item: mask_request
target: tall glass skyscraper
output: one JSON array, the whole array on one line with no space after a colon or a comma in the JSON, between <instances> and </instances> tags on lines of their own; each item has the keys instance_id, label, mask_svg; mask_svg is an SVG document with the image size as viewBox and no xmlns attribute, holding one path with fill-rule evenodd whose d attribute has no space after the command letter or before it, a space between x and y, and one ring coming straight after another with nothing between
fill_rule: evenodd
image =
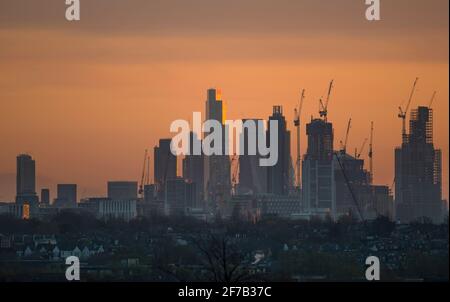
<instances>
[{"instance_id":1,"label":"tall glass skyscraper","mask_svg":"<svg viewBox=\"0 0 450 302\"><path fill-rule=\"evenodd\" d=\"M16 203L21 204L27 203L31 206L37 206L38 202L38 198L36 194L35 168L35 162L30 155L26 154L21 154L17 156L16 188Z\"/></svg>"},{"instance_id":2,"label":"tall glass skyscraper","mask_svg":"<svg viewBox=\"0 0 450 302\"><path fill-rule=\"evenodd\" d=\"M231 192L230 159L228 155L212 155L208 156L204 156L204 198L209 202L217 209L225 206L226 202L230 200L231 196ZM225 113L224 104L221 99L220 92L215 89L210 89L207 91L206 110L206 120L214 120L219 121L222 125L222 154L225 154L225 132Z\"/></svg>"}]
</instances>

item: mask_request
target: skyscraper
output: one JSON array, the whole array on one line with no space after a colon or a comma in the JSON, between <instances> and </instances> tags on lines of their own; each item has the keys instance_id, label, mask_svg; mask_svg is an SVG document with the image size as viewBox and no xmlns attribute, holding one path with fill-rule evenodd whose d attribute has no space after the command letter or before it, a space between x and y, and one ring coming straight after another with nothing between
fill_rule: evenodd
<instances>
[{"instance_id":1,"label":"skyscraper","mask_svg":"<svg viewBox=\"0 0 450 302\"><path fill-rule=\"evenodd\" d=\"M204 192L203 190L204 180L204 159L203 155L195 155L193 148L195 141L201 144L201 140L198 139L196 133L190 132L190 152L183 160L183 177L187 182L192 183L195 188L195 194L192 207L204 207L204 200L203 196Z\"/></svg>"},{"instance_id":2,"label":"skyscraper","mask_svg":"<svg viewBox=\"0 0 450 302\"><path fill-rule=\"evenodd\" d=\"M17 156L17 172L16 177L17 175L16 188L16 195L23 195L36 194L35 189L35 162L30 155L24 154L20 154L22 155Z\"/></svg>"},{"instance_id":3,"label":"skyscraper","mask_svg":"<svg viewBox=\"0 0 450 302\"><path fill-rule=\"evenodd\" d=\"M75 184L58 184L57 187L57 199L55 200L55 204L57 207L68 208L72 208L77 207L77 185Z\"/></svg>"},{"instance_id":4,"label":"skyscraper","mask_svg":"<svg viewBox=\"0 0 450 302\"><path fill-rule=\"evenodd\" d=\"M302 166L302 193L304 210L311 213L324 216L328 215L333 218L335 217L336 200L335 193L335 183L333 157L333 128L331 123L321 119L311 119L311 122L306 125L306 132L308 140L307 152L304 157Z\"/></svg>"},{"instance_id":5,"label":"skyscraper","mask_svg":"<svg viewBox=\"0 0 450 302\"><path fill-rule=\"evenodd\" d=\"M165 211L166 215L185 215L187 208L192 206L193 199L195 195L195 187L193 183L188 183L182 177L178 177L166 181L166 185L165 192Z\"/></svg>"},{"instance_id":6,"label":"skyscraper","mask_svg":"<svg viewBox=\"0 0 450 302\"><path fill-rule=\"evenodd\" d=\"M249 144L254 143L250 141L248 128L244 127L240 139L244 145L240 145L239 160L239 179L238 194L261 194L267 192L267 167L260 166L259 161L261 157L256 151L256 155L251 155L249 152ZM247 121L253 121L255 125L255 132L256 136L255 138L256 146L258 146L258 136L261 119L243 119L243 125Z\"/></svg>"},{"instance_id":7,"label":"skyscraper","mask_svg":"<svg viewBox=\"0 0 450 302\"><path fill-rule=\"evenodd\" d=\"M31 206L37 206L38 202L38 198L36 194L35 186L36 182L35 177L35 162L30 155L26 154L21 154L17 156L16 188L16 203L22 204L27 203Z\"/></svg>"},{"instance_id":8,"label":"skyscraper","mask_svg":"<svg viewBox=\"0 0 450 302\"><path fill-rule=\"evenodd\" d=\"M396 213L397 219L403 222L408 222L425 217L429 218L434 222L440 222L442 219L442 210L443 204L442 200L441 151L434 148L433 141L433 112L431 108L421 106L416 109L411 111L410 126L410 132L403 141L401 147L395 149L395 191Z\"/></svg>"},{"instance_id":9,"label":"skyscraper","mask_svg":"<svg viewBox=\"0 0 450 302\"><path fill-rule=\"evenodd\" d=\"M231 192L230 160L228 155L211 155L209 156L204 156L204 197L207 201L211 202L214 207L219 207L224 206L226 202L230 200ZM221 123L222 127L222 154L225 154L225 133L226 133L224 124L225 118L225 113L223 101L221 99L220 92L215 89L210 89L207 91L206 110L206 120L215 120Z\"/></svg>"},{"instance_id":10,"label":"skyscraper","mask_svg":"<svg viewBox=\"0 0 450 302\"><path fill-rule=\"evenodd\" d=\"M157 194L160 199L164 199L164 193L163 195L166 180L176 178L177 174L177 157L172 154L170 146L171 144L171 139L159 139L159 146L154 146L154 174L155 184L157 188Z\"/></svg>"},{"instance_id":11,"label":"skyscraper","mask_svg":"<svg viewBox=\"0 0 450 302\"><path fill-rule=\"evenodd\" d=\"M267 172L267 191L272 194L279 195L288 195L290 188L291 164L290 141L290 131L288 131L286 121L281 106L273 106L273 115L269 117L269 122L272 120L278 121L278 162L273 166L268 167ZM267 131L267 142L270 142L270 135L271 137L270 126Z\"/></svg>"},{"instance_id":12,"label":"skyscraper","mask_svg":"<svg viewBox=\"0 0 450 302\"><path fill-rule=\"evenodd\" d=\"M149 185L144 185L144 200L147 204L148 203L155 201L156 196L155 194L156 190L155 189L155 185L153 184L147 184Z\"/></svg>"}]
</instances>

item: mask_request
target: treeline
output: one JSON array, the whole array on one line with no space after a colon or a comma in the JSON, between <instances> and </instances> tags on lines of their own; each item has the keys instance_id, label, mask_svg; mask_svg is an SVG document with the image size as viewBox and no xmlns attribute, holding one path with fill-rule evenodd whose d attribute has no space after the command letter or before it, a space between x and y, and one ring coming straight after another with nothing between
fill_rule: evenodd
<instances>
[{"instance_id":1,"label":"treeline","mask_svg":"<svg viewBox=\"0 0 450 302\"><path fill-rule=\"evenodd\" d=\"M26 220L17 218L11 215L5 214L0 214L0 233L5 235L10 234L53 234L57 235L76 234L88 234L94 232L119 233L125 232L130 233L146 232L155 233L170 231L183 233L190 232L200 232L213 229L222 230L232 234L262 235L268 232L281 241L286 241L292 238L299 237L301 233L310 232L316 229L326 230L330 237L336 239L348 236L350 231L357 231L370 235L389 236L397 226L386 217L381 216L374 220L366 222L359 222L350 217L342 217L336 222L329 219L293 220L283 219L275 216L271 217L266 217L255 223L233 219L224 220L219 218L207 223L187 216L168 217L164 216L140 217L128 222L118 219L101 220L88 213L79 213L68 211L62 211L45 220L30 219ZM423 219L410 225L420 231L425 232L436 230L448 230L448 217L442 225L433 225L430 221Z\"/></svg>"}]
</instances>

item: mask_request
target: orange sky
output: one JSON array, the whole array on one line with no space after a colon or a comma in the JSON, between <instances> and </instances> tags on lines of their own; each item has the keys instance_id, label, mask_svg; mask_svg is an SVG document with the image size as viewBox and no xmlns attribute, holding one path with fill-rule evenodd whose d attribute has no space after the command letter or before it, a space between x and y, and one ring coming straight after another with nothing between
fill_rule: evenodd
<instances>
[{"instance_id":1,"label":"orange sky","mask_svg":"<svg viewBox=\"0 0 450 302\"><path fill-rule=\"evenodd\" d=\"M227 118L268 118L274 104L282 104L292 130L293 109L297 104L300 89L305 88L307 97L303 109L303 122L318 114L318 97L325 95L330 78L335 80L335 87L329 107L329 120L335 125L335 147L344 136L347 120L351 116L353 125L350 133L348 151L358 147L369 134L371 119L375 124L374 153L375 183L392 185L394 169L394 148L401 142L401 121L397 118L398 106L408 95L415 76L420 78L412 107L427 103L433 91L438 90L434 106L434 144L443 150L444 196L448 197L448 112L449 108L448 69L448 1L382 1L382 22L370 23L364 20L364 1L353 0L333 1L272 1L268 0L220 1L191 0L181 1L104 0L82 1L81 21L77 24L64 21L64 1L43 0L38 7L35 1L16 0L0 6L0 200L13 200L15 187L15 156L25 151L37 160L38 188L50 186L54 199L56 183L78 183L80 196L105 195L107 180L139 180L144 149L153 147L159 138L169 136L169 125L175 118L191 119L193 111L203 111L207 88L220 86L228 111ZM305 149L305 128L302 122L302 154Z\"/></svg>"}]
</instances>

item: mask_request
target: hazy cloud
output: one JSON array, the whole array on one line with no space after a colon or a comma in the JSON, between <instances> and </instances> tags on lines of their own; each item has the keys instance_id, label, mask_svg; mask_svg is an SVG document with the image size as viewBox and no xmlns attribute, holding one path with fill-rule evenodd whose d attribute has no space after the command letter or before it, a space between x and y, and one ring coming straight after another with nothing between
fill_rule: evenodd
<instances>
[{"instance_id":1,"label":"hazy cloud","mask_svg":"<svg viewBox=\"0 0 450 302\"><path fill-rule=\"evenodd\" d=\"M238 33L249 34L266 34L270 33L312 35L332 32L338 35L347 34L351 35L358 34L367 35L408 33L413 35L425 31L448 31L448 10L449 2L445 0L387 0L381 1L382 22L372 23L366 21L364 15L366 7L364 0L225 0L81 0L81 21L77 23L67 22L64 18L65 5L63 0L5 0L0 3L0 27L4 29L17 28L75 30L94 33L161 34L234 34Z\"/></svg>"}]
</instances>

